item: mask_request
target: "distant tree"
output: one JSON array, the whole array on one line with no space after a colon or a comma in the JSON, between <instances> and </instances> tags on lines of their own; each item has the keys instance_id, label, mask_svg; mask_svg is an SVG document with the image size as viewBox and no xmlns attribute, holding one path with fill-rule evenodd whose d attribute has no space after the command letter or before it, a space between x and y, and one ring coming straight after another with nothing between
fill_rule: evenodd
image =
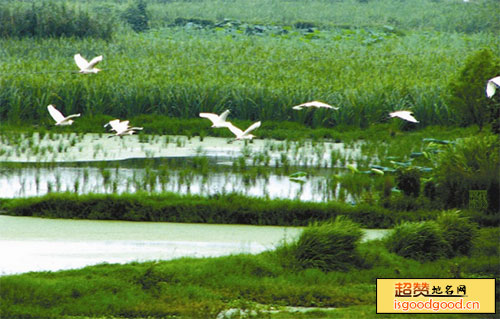
<instances>
[{"instance_id":1,"label":"distant tree","mask_svg":"<svg viewBox=\"0 0 500 319\"><path fill-rule=\"evenodd\" d=\"M147 4L142 0L136 0L135 2L130 4L127 9L123 12L122 17L132 28L136 32L142 32L149 29L149 17L146 10Z\"/></svg>"},{"instance_id":2,"label":"distant tree","mask_svg":"<svg viewBox=\"0 0 500 319\"><path fill-rule=\"evenodd\" d=\"M494 76L498 70L498 65L490 49L482 49L467 57L464 67L460 71L458 75L449 83L449 87L451 95L449 99L450 106L455 110L460 120L462 125L466 125L477 124L481 129L486 124L494 121L495 105L485 95L485 89L487 81Z\"/></svg>"}]
</instances>

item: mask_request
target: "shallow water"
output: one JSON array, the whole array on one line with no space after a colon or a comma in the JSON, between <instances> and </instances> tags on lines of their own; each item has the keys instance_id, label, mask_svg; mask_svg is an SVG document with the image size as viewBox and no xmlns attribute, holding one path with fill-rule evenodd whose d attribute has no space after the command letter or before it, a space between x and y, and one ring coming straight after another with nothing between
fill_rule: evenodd
<instances>
[{"instance_id":1,"label":"shallow water","mask_svg":"<svg viewBox=\"0 0 500 319\"><path fill-rule=\"evenodd\" d=\"M91 220L49 219L29 217L0 216L0 274L3 275L33 271L53 271L78 268L101 263L125 263L134 261L167 260L182 257L212 257L242 253L254 254L273 249L283 240L290 241L296 238L303 231L301 227L259 226L166 223L154 222L97 221ZM365 230L365 240L380 238L387 230Z\"/></svg>"},{"instance_id":2,"label":"shallow water","mask_svg":"<svg viewBox=\"0 0 500 319\"><path fill-rule=\"evenodd\" d=\"M305 164L312 165L329 163L331 152L339 152L344 157L353 159L361 156L361 142L349 147L342 143L336 143L331 141L317 142L292 142L267 139L255 139L250 142L240 141L228 143L232 139L213 137L206 137L202 139L198 137L189 138L185 136L134 135L121 138L109 138L110 134L53 134L41 137L37 132L32 135L20 135L16 141L10 141L0 135L0 162L57 162L119 160L135 158L189 157L200 155L212 157L222 156L235 158L242 155L253 156L260 153L266 153L274 161L280 159L282 155L286 155L294 166Z\"/></svg>"},{"instance_id":3,"label":"shallow water","mask_svg":"<svg viewBox=\"0 0 500 319\"><path fill-rule=\"evenodd\" d=\"M315 169L317 176L310 175L300 183L294 182L286 175L282 175L270 168L263 168L260 174L252 174L247 170L233 172L230 166L227 166L227 158L211 158L206 162L207 170L194 169L190 166L180 167L178 162L189 162L194 158L167 158L165 159L137 159L122 161L63 163L42 164L18 163L16 167L0 170L0 198L9 198L39 196L52 192L72 192L80 194L93 193L132 193L137 191L160 192L173 192L181 194L189 194L207 195L230 193L240 193L251 196L272 198L297 199L305 201L325 201L337 196L340 189L338 184L332 187L327 184L330 177L335 173L339 173L339 169Z\"/></svg>"}]
</instances>

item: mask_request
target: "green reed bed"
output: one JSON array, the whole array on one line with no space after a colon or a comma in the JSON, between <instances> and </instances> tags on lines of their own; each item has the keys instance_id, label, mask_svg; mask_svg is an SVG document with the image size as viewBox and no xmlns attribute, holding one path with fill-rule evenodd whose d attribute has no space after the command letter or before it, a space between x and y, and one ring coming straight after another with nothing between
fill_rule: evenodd
<instances>
[{"instance_id":1,"label":"green reed bed","mask_svg":"<svg viewBox=\"0 0 500 319\"><path fill-rule=\"evenodd\" d=\"M163 27L178 23L179 18L201 21L203 26L211 25L226 19L232 19L254 24L266 23L275 25L302 26L323 28L334 27L359 27L390 25L405 29L430 30L445 32L463 32L467 33L497 30L499 23L492 12L497 9L495 0L478 1L472 4L459 1L440 1L424 0L416 2L408 2L403 4L397 0L361 1L357 0L327 1L318 0L285 2L268 0L247 1L239 0L229 2L220 0L184 1L169 1L145 0L141 2L146 8L148 25L153 28ZM68 11L74 7L113 24L115 32L123 32L123 26L134 25L126 20L126 11L138 6L139 1L125 2L98 0L84 2L71 0L53 0L48 6L66 6ZM34 3L19 3L19 1L4 1L7 7L19 8L29 11ZM42 7L43 1L34 1L35 6ZM58 15L65 17L66 12Z\"/></svg>"},{"instance_id":2,"label":"green reed bed","mask_svg":"<svg viewBox=\"0 0 500 319\"><path fill-rule=\"evenodd\" d=\"M491 30L500 23L489 10L495 10L495 1L482 1L473 6L464 6L461 1L449 1L445 2L428 0L402 3L396 0L366 1L353 0L333 1L292 1L288 2L264 0L250 1L239 0L230 2L218 0L207 1L172 1L165 4L154 1L147 1L151 15L150 19L152 27L163 26L168 23L173 23L176 17L195 18L216 21L226 18L235 19L252 23L261 23L265 22L282 25L312 24L319 27L344 26L355 26L392 25L406 29L412 29L435 30L447 32L474 32Z\"/></svg>"},{"instance_id":3,"label":"green reed bed","mask_svg":"<svg viewBox=\"0 0 500 319\"><path fill-rule=\"evenodd\" d=\"M201 111L221 111L230 107L232 119L253 120L290 120L316 127L343 124L364 127L370 124L387 120L387 113L395 109L412 107L415 114L423 124L451 124L455 118L446 105L446 83L453 79L463 62L463 52L475 47L499 48L495 38L486 33L467 35L430 32L399 35L386 31L380 31L380 40L368 45L363 41L372 37L370 32L352 34L345 31L325 31L316 39L309 39L300 33L283 36L252 36L241 34L230 35L224 30L187 30L183 28L159 30L137 35L118 35L112 42L84 39L2 40L1 62L0 120L14 122L47 119L46 106L51 102L66 113L81 112L85 116L107 115L115 117L130 117L145 114L159 114L171 117L194 118ZM77 51L89 58L102 53L104 60L100 66L105 70L96 75L83 76L78 74L72 57ZM312 99L317 99L342 107L339 111L296 112L290 106Z\"/></svg>"}]
</instances>

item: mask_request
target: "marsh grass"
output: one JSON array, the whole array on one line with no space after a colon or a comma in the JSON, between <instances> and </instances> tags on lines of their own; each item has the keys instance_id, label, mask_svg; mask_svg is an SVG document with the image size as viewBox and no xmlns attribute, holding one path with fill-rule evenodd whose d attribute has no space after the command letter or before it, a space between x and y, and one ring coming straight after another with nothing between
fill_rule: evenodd
<instances>
[{"instance_id":1,"label":"marsh grass","mask_svg":"<svg viewBox=\"0 0 500 319\"><path fill-rule=\"evenodd\" d=\"M444 201L447 207L465 207L469 201L469 190L483 190L487 191L488 199L488 206L487 210L491 212L497 212L500 206L498 194L500 190L500 167L499 150L500 144L496 135L480 135L480 136L463 139L456 144L444 148L443 152L439 153L437 160L437 167L435 175L438 186L439 195Z\"/></svg>"},{"instance_id":2,"label":"marsh grass","mask_svg":"<svg viewBox=\"0 0 500 319\"><path fill-rule=\"evenodd\" d=\"M48 39L37 43L38 50L31 50L31 40L2 40L3 53L0 68L2 72L1 87L10 87L1 92L0 120L17 123L27 120L51 124L45 108L48 103L55 103L65 113L80 112L90 117L107 115L120 118L151 114L180 118L197 118L200 111L218 112L227 108L232 109L231 118L243 121L279 121L286 119L315 128L328 127L344 124L359 127L366 127L374 123L387 122L387 113L403 106L413 108L422 125L437 124L452 124L455 119L452 113L446 111L447 106L439 88L453 76L462 62L462 53L472 46L497 48L499 44L487 33L470 34L410 33L404 36L391 36L369 46L355 37L345 37L335 40L339 31L328 31L323 38L304 41L301 35L293 35L288 38L274 37L228 36L224 32L202 31L194 34L181 29L168 29L144 35L118 35L113 42L69 39ZM100 54L113 58L102 61L104 71L97 75L83 77L77 74L70 53L77 48L86 48L85 56ZM312 99L317 99L340 105L341 109L335 112L310 112L305 114L292 110L291 106ZM444 49L436 49L436 43L450 43ZM419 77L414 77L415 65L419 66ZM300 59L290 60L288 57L300 55ZM436 64L440 69L439 75L435 73ZM192 135L186 127L184 135Z\"/></svg>"},{"instance_id":3,"label":"marsh grass","mask_svg":"<svg viewBox=\"0 0 500 319\"><path fill-rule=\"evenodd\" d=\"M469 255L478 234L478 229L477 225L469 220L469 218L463 217L458 210L450 210L448 211L443 211L438 217L436 221L443 233L445 239L449 242L451 249L451 256L462 255Z\"/></svg>"},{"instance_id":4,"label":"marsh grass","mask_svg":"<svg viewBox=\"0 0 500 319\"><path fill-rule=\"evenodd\" d=\"M360 241L363 233L359 226L343 216L339 216L333 221L313 224L308 226L301 234L297 241L294 253L298 264L303 268L318 268L325 271L336 270L346 270L351 268L353 263L359 258L356 248Z\"/></svg>"},{"instance_id":5,"label":"marsh grass","mask_svg":"<svg viewBox=\"0 0 500 319\"><path fill-rule=\"evenodd\" d=\"M423 261L431 261L451 255L451 247L445 236L441 230L440 225L433 221L427 221L423 222L405 222L395 227L392 233L386 239L386 243L388 250L401 256Z\"/></svg>"}]
</instances>

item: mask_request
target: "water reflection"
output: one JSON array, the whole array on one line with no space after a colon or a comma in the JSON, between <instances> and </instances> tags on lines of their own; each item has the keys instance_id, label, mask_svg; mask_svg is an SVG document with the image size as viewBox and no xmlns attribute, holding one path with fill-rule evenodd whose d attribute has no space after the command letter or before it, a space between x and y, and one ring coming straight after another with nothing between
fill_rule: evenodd
<instances>
[{"instance_id":1,"label":"water reflection","mask_svg":"<svg viewBox=\"0 0 500 319\"><path fill-rule=\"evenodd\" d=\"M141 191L154 192L173 192L183 194L191 194L208 195L230 193L240 193L256 197L298 199L305 201L322 201L338 198L340 191L340 184L330 182L334 173L340 174L341 170L333 168L314 168L315 175L310 175L299 183L292 181L288 176L294 168L252 166L244 161L231 162L226 158L193 157L186 158L139 159L99 162L41 163L18 163L0 171L0 197L9 198L45 195L52 192L72 192L80 194L93 193L124 193Z\"/></svg>"}]
</instances>

